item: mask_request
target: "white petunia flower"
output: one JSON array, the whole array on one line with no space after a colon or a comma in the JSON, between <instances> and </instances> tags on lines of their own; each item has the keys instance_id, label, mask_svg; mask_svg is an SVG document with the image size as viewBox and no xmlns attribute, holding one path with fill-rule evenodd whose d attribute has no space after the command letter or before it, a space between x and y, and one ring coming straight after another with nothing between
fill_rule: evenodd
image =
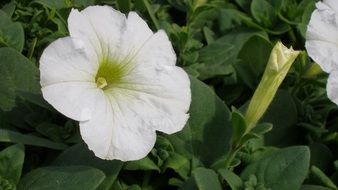
<instances>
[{"instance_id":1,"label":"white petunia flower","mask_svg":"<svg viewBox=\"0 0 338 190\"><path fill-rule=\"evenodd\" d=\"M338 105L338 0L325 0L316 4L316 8L312 14L307 30L306 35L306 41L305 46L309 55L325 72L330 73L327 84L327 93L329 98Z\"/></svg>"},{"instance_id":2,"label":"white petunia flower","mask_svg":"<svg viewBox=\"0 0 338 190\"><path fill-rule=\"evenodd\" d=\"M79 121L81 136L95 155L103 159L118 159L124 161L141 159L147 155L154 145L156 138L155 130L170 134L180 131L184 126L189 116L187 113L191 102L190 81L184 70L176 66L176 56L171 44L165 32L161 30L155 33L151 31L145 21L140 18L135 12L129 12L128 17L108 6L92 6L80 11L73 9L68 17L68 24L70 36L56 40L45 49L40 60L40 72L43 97L56 109L68 117Z\"/></svg>"}]
</instances>

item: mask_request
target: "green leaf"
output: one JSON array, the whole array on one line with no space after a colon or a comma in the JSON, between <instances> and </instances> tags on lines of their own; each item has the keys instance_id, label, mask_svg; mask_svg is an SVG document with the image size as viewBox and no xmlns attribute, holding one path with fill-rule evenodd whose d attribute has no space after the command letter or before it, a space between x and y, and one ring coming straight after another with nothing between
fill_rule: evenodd
<instances>
[{"instance_id":1,"label":"green leaf","mask_svg":"<svg viewBox=\"0 0 338 190\"><path fill-rule=\"evenodd\" d=\"M190 117L187 124L181 132L171 135L167 137L171 142L176 152L190 159L196 158L196 159L201 161L206 165L210 165L221 156L226 154L229 150L230 132L230 111L226 106L208 86L196 79L191 77L192 101L190 108Z\"/></svg>"},{"instance_id":2,"label":"green leaf","mask_svg":"<svg viewBox=\"0 0 338 190\"><path fill-rule=\"evenodd\" d=\"M127 162L124 166L123 169L126 170L154 170L159 172L160 171L159 167L148 157L146 157L144 158L139 160Z\"/></svg>"},{"instance_id":3,"label":"green leaf","mask_svg":"<svg viewBox=\"0 0 338 190\"><path fill-rule=\"evenodd\" d=\"M38 132L43 135L56 142L62 142L62 138L61 135L62 131L62 127L51 123L42 123L35 127L37 132Z\"/></svg>"},{"instance_id":4,"label":"green leaf","mask_svg":"<svg viewBox=\"0 0 338 190\"><path fill-rule=\"evenodd\" d=\"M198 70L201 76L199 77L202 79L207 79L213 77L217 75L225 75L230 74L234 71L231 65L228 60L233 58L235 56L235 52L232 50L234 49L233 45L228 43L223 43L225 42L217 40L215 41L204 48L200 50L199 62L201 62L200 68L198 68Z\"/></svg>"},{"instance_id":5,"label":"green leaf","mask_svg":"<svg viewBox=\"0 0 338 190\"><path fill-rule=\"evenodd\" d=\"M303 185L300 190L332 190L332 189L321 186L313 185Z\"/></svg>"},{"instance_id":6,"label":"green leaf","mask_svg":"<svg viewBox=\"0 0 338 190\"><path fill-rule=\"evenodd\" d=\"M185 183L180 186L179 190L198 190L198 188L195 183L193 177L190 177L189 179L185 181Z\"/></svg>"},{"instance_id":7,"label":"green leaf","mask_svg":"<svg viewBox=\"0 0 338 190\"><path fill-rule=\"evenodd\" d=\"M17 95L17 91L25 91L35 93L39 93L40 89L40 86L37 80L38 70L28 59L13 49L9 48L0 48L0 109L6 111L10 111L15 105L15 99Z\"/></svg>"},{"instance_id":8,"label":"green leaf","mask_svg":"<svg viewBox=\"0 0 338 190\"><path fill-rule=\"evenodd\" d=\"M199 78L204 80L210 78L214 77L218 75L228 75L234 73L234 69L233 66L236 66L237 62L241 60L238 57L241 50L248 40L255 36L259 36L266 39L266 34L261 32L256 32L249 30L239 30L227 34L216 40L200 50L200 55L198 60L201 64L197 69L200 74Z\"/></svg>"},{"instance_id":9,"label":"green leaf","mask_svg":"<svg viewBox=\"0 0 338 190\"><path fill-rule=\"evenodd\" d=\"M284 90L279 90L276 95L274 99L270 105L267 111L261 120L261 122L273 123L273 128L270 132L265 135L266 144L273 146L285 146L294 144L294 142L298 140L299 136L298 131L299 130L296 125L298 118L298 112L294 101L292 95L288 91Z\"/></svg>"},{"instance_id":10,"label":"green leaf","mask_svg":"<svg viewBox=\"0 0 338 190\"><path fill-rule=\"evenodd\" d=\"M261 24L265 27L270 28L274 25L277 19L277 15L275 11L273 6L266 0L253 0L251 4L251 12L256 21Z\"/></svg>"},{"instance_id":11,"label":"green leaf","mask_svg":"<svg viewBox=\"0 0 338 190\"><path fill-rule=\"evenodd\" d=\"M238 15L243 14L243 13L236 9L232 7L226 7L220 10L220 14L218 19L220 31L223 33L230 31L235 28L239 25L241 24L241 20Z\"/></svg>"},{"instance_id":12,"label":"green leaf","mask_svg":"<svg viewBox=\"0 0 338 190\"><path fill-rule=\"evenodd\" d=\"M250 175L255 175L257 178L259 183L263 183L266 187L275 190L296 189L300 188L308 172L309 165L310 159L310 152L308 147L302 146L295 146L279 150L250 165L245 168L241 175L242 179L248 180Z\"/></svg>"},{"instance_id":13,"label":"green leaf","mask_svg":"<svg viewBox=\"0 0 338 190\"><path fill-rule=\"evenodd\" d=\"M21 174L24 161L25 154L24 151L24 146L20 145L13 145L9 147L8 147L0 152L0 175L1 177L14 183L14 184L18 184Z\"/></svg>"},{"instance_id":14,"label":"green leaf","mask_svg":"<svg viewBox=\"0 0 338 190\"><path fill-rule=\"evenodd\" d=\"M241 190L243 186L243 182L242 179L233 172L229 170L225 169L222 169L218 170L218 172L221 176L227 183L231 188L233 190Z\"/></svg>"},{"instance_id":15,"label":"green leaf","mask_svg":"<svg viewBox=\"0 0 338 190\"><path fill-rule=\"evenodd\" d=\"M95 0L35 0L34 2L41 4L49 8L54 9L59 9L75 7L86 7L94 4L95 2Z\"/></svg>"},{"instance_id":16,"label":"green leaf","mask_svg":"<svg viewBox=\"0 0 338 190\"><path fill-rule=\"evenodd\" d=\"M247 11L251 10L250 9L250 2L252 1L248 0L235 0L238 5L243 9Z\"/></svg>"},{"instance_id":17,"label":"green leaf","mask_svg":"<svg viewBox=\"0 0 338 190\"><path fill-rule=\"evenodd\" d=\"M17 190L34 190L43 189L66 190L95 190L100 184L104 180L105 176L103 172L97 169L89 167L81 166L71 166L67 167L45 167L36 169L26 174L20 182Z\"/></svg>"},{"instance_id":18,"label":"green leaf","mask_svg":"<svg viewBox=\"0 0 338 190\"><path fill-rule=\"evenodd\" d=\"M140 186L136 185L132 185L130 186L129 186L127 190L142 190L142 188Z\"/></svg>"},{"instance_id":19,"label":"green leaf","mask_svg":"<svg viewBox=\"0 0 338 190\"><path fill-rule=\"evenodd\" d=\"M302 14L302 19L301 23L298 24L298 29L300 32L303 38L305 38L305 34L307 29L307 26L311 17L312 13L316 7L315 4L317 2L312 1L310 2L304 6L304 10L302 11L303 15Z\"/></svg>"},{"instance_id":20,"label":"green leaf","mask_svg":"<svg viewBox=\"0 0 338 190\"><path fill-rule=\"evenodd\" d=\"M315 166L312 166L310 170L310 178L312 179L311 181L316 183L317 184L323 185L332 189L336 190L337 188L337 187L325 173Z\"/></svg>"},{"instance_id":21,"label":"green leaf","mask_svg":"<svg viewBox=\"0 0 338 190\"><path fill-rule=\"evenodd\" d=\"M165 171L167 168L171 168L172 169L180 175L183 179L187 179L189 174L190 174L190 164L189 160L185 157L181 155L174 152L170 152L170 156L169 157L165 162L163 167Z\"/></svg>"},{"instance_id":22,"label":"green leaf","mask_svg":"<svg viewBox=\"0 0 338 190\"><path fill-rule=\"evenodd\" d=\"M0 10L0 47L11 47L15 49L20 52L22 51L24 44L24 31L22 26L20 23L12 22L11 18L7 15L4 11Z\"/></svg>"},{"instance_id":23,"label":"green leaf","mask_svg":"<svg viewBox=\"0 0 338 190\"><path fill-rule=\"evenodd\" d=\"M9 16L7 17L12 17L12 16L14 12L16 7L15 2L15 0L11 0L10 2L4 5L1 9L3 11Z\"/></svg>"},{"instance_id":24,"label":"green leaf","mask_svg":"<svg viewBox=\"0 0 338 190\"><path fill-rule=\"evenodd\" d=\"M73 0L73 4L72 7L86 7L92 5L96 4L95 3L95 0Z\"/></svg>"},{"instance_id":25,"label":"green leaf","mask_svg":"<svg viewBox=\"0 0 338 190\"><path fill-rule=\"evenodd\" d=\"M319 143L314 143L310 145L311 155L311 165L313 165L317 167L323 171L326 172L330 170L332 166L332 162L334 161L334 156L332 152L325 144Z\"/></svg>"},{"instance_id":26,"label":"green leaf","mask_svg":"<svg viewBox=\"0 0 338 190\"><path fill-rule=\"evenodd\" d=\"M71 0L36 0L33 2L39 3L49 8L54 9L58 9L67 8L71 7L72 3L71 5Z\"/></svg>"},{"instance_id":27,"label":"green leaf","mask_svg":"<svg viewBox=\"0 0 338 190\"><path fill-rule=\"evenodd\" d=\"M117 0L117 2L116 2L118 7L120 11L126 13L130 11L131 7L131 0Z\"/></svg>"},{"instance_id":28,"label":"green leaf","mask_svg":"<svg viewBox=\"0 0 338 190\"><path fill-rule=\"evenodd\" d=\"M4 129L0 129L0 142L4 142L21 143L26 145L30 145L35 146L44 147L52 149L62 150L67 148L67 145L60 143L53 142L49 140L39 137L31 135L26 134L22 134L18 132L16 132L9 130Z\"/></svg>"},{"instance_id":29,"label":"green leaf","mask_svg":"<svg viewBox=\"0 0 338 190\"><path fill-rule=\"evenodd\" d=\"M69 148L62 153L56 158L52 164L52 165L59 166L70 166L79 165L88 166L102 170L106 175L105 179L101 184L98 189L101 190L105 190L110 188L115 181L119 173L122 168L123 163L121 161L115 160L103 160L96 157L92 151L90 151L84 143L82 143L73 146Z\"/></svg>"},{"instance_id":30,"label":"green leaf","mask_svg":"<svg viewBox=\"0 0 338 190\"><path fill-rule=\"evenodd\" d=\"M218 176L213 170L205 168L196 168L192 173L192 175L199 190L222 190L221 184L218 178Z\"/></svg>"},{"instance_id":31,"label":"green leaf","mask_svg":"<svg viewBox=\"0 0 338 190\"><path fill-rule=\"evenodd\" d=\"M273 126L271 123L262 123L257 125L256 124L256 128L255 126L251 131L253 133L259 135L265 135L263 134L267 133L272 130Z\"/></svg>"},{"instance_id":32,"label":"green leaf","mask_svg":"<svg viewBox=\"0 0 338 190\"><path fill-rule=\"evenodd\" d=\"M248 126L247 125L244 116L238 111L234 109L232 112L231 116L232 128L232 144L236 144L241 138L245 133L247 129Z\"/></svg>"},{"instance_id":33,"label":"green leaf","mask_svg":"<svg viewBox=\"0 0 338 190\"><path fill-rule=\"evenodd\" d=\"M268 61L271 51L273 47L271 43L263 37L257 36L253 36L244 44L241 50L238 55L238 61L235 66L237 72L239 76L244 82L247 85L254 90L259 83Z\"/></svg>"}]
</instances>

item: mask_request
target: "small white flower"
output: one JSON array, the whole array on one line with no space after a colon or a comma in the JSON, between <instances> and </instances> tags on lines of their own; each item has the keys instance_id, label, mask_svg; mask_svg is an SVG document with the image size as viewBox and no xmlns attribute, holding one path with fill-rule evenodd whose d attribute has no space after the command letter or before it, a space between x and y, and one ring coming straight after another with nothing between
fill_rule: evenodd
<instances>
[{"instance_id":1,"label":"small white flower","mask_svg":"<svg viewBox=\"0 0 338 190\"><path fill-rule=\"evenodd\" d=\"M68 19L70 36L56 40L45 49L40 60L40 68L42 91L44 98L56 109L68 117L79 121L81 136L95 155L103 159L117 159L125 161L141 159L147 155L154 145L156 138L155 130L170 134L180 131L184 126L189 116L187 113L191 102L190 81L184 70L176 66L176 56L171 44L165 32L161 30L156 33L152 32L144 21L134 12L129 12L128 17L108 6L91 6L80 12L74 8L71 12Z\"/></svg>"},{"instance_id":2,"label":"small white flower","mask_svg":"<svg viewBox=\"0 0 338 190\"><path fill-rule=\"evenodd\" d=\"M312 14L307 30L306 35L306 41L305 46L309 55L325 72L330 73L327 84L327 93L329 98L338 105L338 0L324 0L323 2L319 2L316 4L316 8Z\"/></svg>"}]
</instances>

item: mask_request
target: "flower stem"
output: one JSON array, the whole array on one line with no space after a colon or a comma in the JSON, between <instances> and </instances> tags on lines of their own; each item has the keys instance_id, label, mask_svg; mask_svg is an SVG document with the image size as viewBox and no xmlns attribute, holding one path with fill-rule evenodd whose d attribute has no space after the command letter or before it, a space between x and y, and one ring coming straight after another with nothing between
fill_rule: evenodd
<instances>
[{"instance_id":1,"label":"flower stem","mask_svg":"<svg viewBox=\"0 0 338 190\"><path fill-rule=\"evenodd\" d=\"M37 38L34 38L31 43L31 45L28 51L28 56L27 57L31 60L33 56L34 51L37 43Z\"/></svg>"},{"instance_id":2,"label":"flower stem","mask_svg":"<svg viewBox=\"0 0 338 190\"><path fill-rule=\"evenodd\" d=\"M225 164L225 168L228 169L230 169L231 164L237 153L240 149L240 148L236 149L231 149L229 153L226 158Z\"/></svg>"},{"instance_id":3,"label":"flower stem","mask_svg":"<svg viewBox=\"0 0 338 190\"><path fill-rule=\"evenodd\" d=\"M160 28L159 22L158 22L157 18L156 18L152 8L148 0L143 0L143 2L153 22L157 30L161 29Z\"/></svg>"}]
</instances>

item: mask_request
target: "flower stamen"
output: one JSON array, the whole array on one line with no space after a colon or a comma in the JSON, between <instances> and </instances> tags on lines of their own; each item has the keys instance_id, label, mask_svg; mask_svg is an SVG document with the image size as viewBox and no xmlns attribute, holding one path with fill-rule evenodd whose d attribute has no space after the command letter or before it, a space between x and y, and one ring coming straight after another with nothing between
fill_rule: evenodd
<instances>
[{"instance_id":1,"label":"flower stamen","mask_svg":"<svg viewBox=\"0 0 338 190\"><path fill-rule=\"evenodd\" d=\"M101 89L102 89L108 85L108 84L105 78L101 77L98 77L96 81L97 87Z\"/></svg>"},{"instance_id":2,"label":"flower stamen","mask_svg":"<svg viewBox=\"0 0 338 190\"><path fill-rule=\"evenodd\" d=\"M116 61L112 61L105 60L101 61L101 62L95 78L95 81L97 85L97 87L103 90L105 90L111 87L115 84L117 84L121 82L124 75L125 76L127 74L124 68L123 67L123 63L120 63Z\"/></svg>"}]
</instances>

